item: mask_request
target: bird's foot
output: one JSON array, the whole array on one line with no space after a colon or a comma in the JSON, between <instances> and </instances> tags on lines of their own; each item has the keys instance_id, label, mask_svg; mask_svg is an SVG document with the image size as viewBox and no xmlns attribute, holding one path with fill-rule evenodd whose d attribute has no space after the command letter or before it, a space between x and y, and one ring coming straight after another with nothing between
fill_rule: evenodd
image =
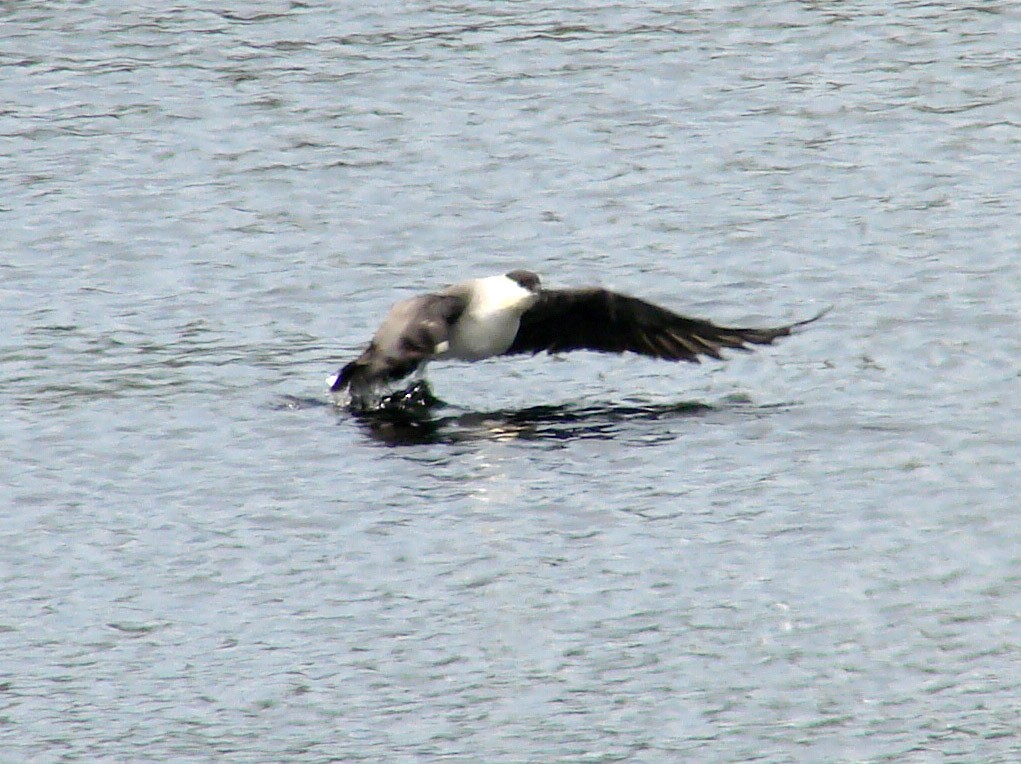
<instances>
[{"instance_id":1,"label":"bird's foot","mask_svg":"<svg viewBox=\"0 0 1021 764\"><path fill-rule=\"evenodd\" d=\"M399 411L403 412L422 411L443 403L443 401L434 395L428 383L423 379L414 382L406 388L386 396L379 403L379 411Z\"/></svg>"}]
</instances>

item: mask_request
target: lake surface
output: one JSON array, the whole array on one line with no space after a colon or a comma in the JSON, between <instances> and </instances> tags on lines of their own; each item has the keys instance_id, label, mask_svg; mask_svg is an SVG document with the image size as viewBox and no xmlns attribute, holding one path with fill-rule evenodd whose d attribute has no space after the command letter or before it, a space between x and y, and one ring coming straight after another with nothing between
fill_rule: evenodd
<instances>
[{"instance_id":1,"label":"lake surface","mask_svg":"<svg viewBox=\"0 0 1021 764\"><path fill-rule=\"evenodd\" d=\"M201 4L21 2L0 3L0 368L3 457L0 461L0 756L4 761L1011 762L1021 759L1021 329L1021 11L1015 2L590 4L512 3L259 3L233 13L200 9ZM834 306L827 318L773 347L698 366L582 354L431 367L433 388L449 404L428 427L375 426L329 404L325 380L358 351L392 301L412 293L519 267L536 269L550 286L601 284L726 324L776 325Z\"/></svg>"}]
</instances>

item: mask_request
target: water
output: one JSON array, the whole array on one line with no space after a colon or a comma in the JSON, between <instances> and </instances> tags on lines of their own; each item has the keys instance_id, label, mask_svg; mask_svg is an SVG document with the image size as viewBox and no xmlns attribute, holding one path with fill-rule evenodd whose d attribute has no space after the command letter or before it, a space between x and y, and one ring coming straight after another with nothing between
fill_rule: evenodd
<instances>
[{"instance_id":1,"label":"water","mask_svg":"<svg viewBox=\"0 0 1021 764\"><path fill-rule=\"evenodd\" d=\"M716 3L695 5L395 4L371 12L354 5L267 3L234 14L175 4L22 2L0 5L0 377L4 392L0 572L0 747L5 761L1015 761L1021 756L1019 381L1021 32L1016 4ZM551 285L604 284L725 323L794 321L833 303L831 315L775 347L696 367L581 354L431 368L435 391L451 404L434 424L412 430L372 426L328 405L324 381L359 348L394 299L460 278L531 266Z\"/></svg>"}]
</instances>

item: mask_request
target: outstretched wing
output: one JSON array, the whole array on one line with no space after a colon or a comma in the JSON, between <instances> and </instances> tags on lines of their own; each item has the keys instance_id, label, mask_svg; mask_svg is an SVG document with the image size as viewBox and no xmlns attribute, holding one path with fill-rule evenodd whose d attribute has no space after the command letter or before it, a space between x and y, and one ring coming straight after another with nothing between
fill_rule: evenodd
<instances>
[{"instance_id":1,"label":"outstretched wing","mask_svg":"<svg viewBox=\"0 0 1021 764\"><path fill-rule=\"evenodd\" d=\"M523 314L515 340L505 354L549 352L554 353L579 350L620 353L628 351L662 359L698 362L700 354L719 359L721 348L747 349L748 344L771 344L776 338L789 335L792 329L819 319L822 313L808 320L778 327L761 329L718 326L708 321L683 316L640 299L597 288L561 290L543 290L537 303Z\"/></svg>"},{"instance_id":2,"label":"outstretched wing","mask_svg":"<svg viewBox=\"0 0 1021 764\"><path fill-rule=\"evenodd\" d=\"M450 327L466 309L467 301L464 295L443 293L422 295L397 303L386 317L367 348L359 357L342 368L331 386L331 391L338 391L347 387L362 388L399 379L411 373L421 364L440 351L447 341Z\"/></svg>"}]
</instances>

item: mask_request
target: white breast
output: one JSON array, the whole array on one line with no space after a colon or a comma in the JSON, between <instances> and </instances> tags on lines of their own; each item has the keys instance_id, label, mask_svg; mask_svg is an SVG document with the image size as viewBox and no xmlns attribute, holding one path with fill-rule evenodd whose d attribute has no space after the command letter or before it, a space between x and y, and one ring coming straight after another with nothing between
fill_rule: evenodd
<instances>
[{"instance_id":1,"label":"white breast","mask_svg":"<svg viewBox=\"0 0 1021 764\"><path fill-rule=\"evenodd\" d=\"M521 314L534 303L537 297L514 281L502 275L471 281L472 297L466 310L451 329L448 350L440 357L450 357L468 361L479 360L503 353L510 347L518 331Z\"/></svg>"}]
</instances>

